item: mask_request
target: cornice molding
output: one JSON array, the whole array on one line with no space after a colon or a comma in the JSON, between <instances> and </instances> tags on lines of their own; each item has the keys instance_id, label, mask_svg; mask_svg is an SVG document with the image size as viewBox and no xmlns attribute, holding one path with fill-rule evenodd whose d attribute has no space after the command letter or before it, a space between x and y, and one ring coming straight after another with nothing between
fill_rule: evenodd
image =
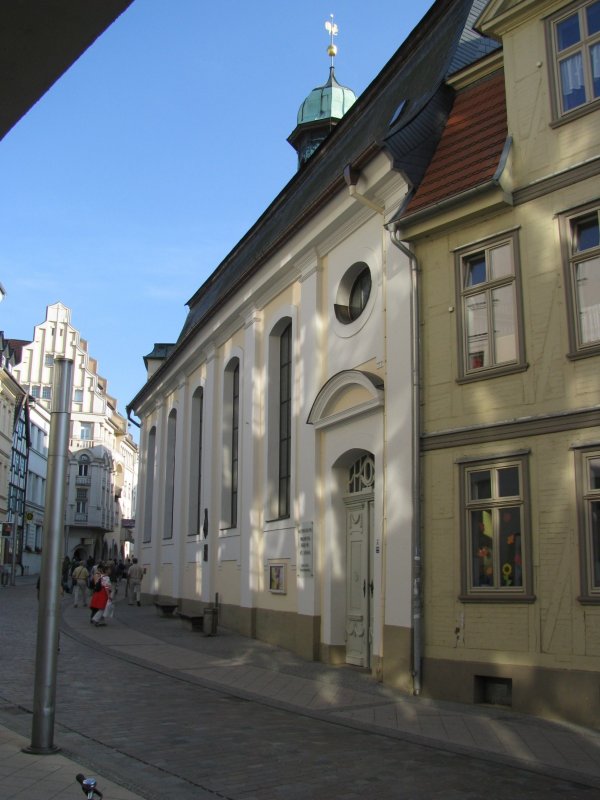
<instances>
[{"instance_id":1,"label":"cornice molding","mask_svg":"<svg viewBox=\"0 0 600 800\"><path fill-rule=\"evenodd\" d=\"M475 29L484 35L499 39L513 29L532 19L538 19L565 5L557 0L492 0L476 22Z\"/></svg>"},{"instance_id":2,"label":"cornice molding","mask_svg":"<svg viewBox=\"0 0 600 800\"><path fill-rule=\"evenodd\" d=\"M600 155L562 171L539 179L523 187L515 189L513 193L514 204L519 205L544 196L551 193L600 175Z\"/></svg>"},{"instance_id":3,"label":"cornice molding","mask_svg":"<svg viewBox=\"0 0 600 800\"><path fill-rule=\"evenodd\" d=\"M466 446L493 442L510 439L557 433L584 428L600 427L600 405L589 408L532 417L527 417L432 433L424 432L421 436L421 448L423 452L428 452L460 446Z\"/></svg>"}]
</instances>

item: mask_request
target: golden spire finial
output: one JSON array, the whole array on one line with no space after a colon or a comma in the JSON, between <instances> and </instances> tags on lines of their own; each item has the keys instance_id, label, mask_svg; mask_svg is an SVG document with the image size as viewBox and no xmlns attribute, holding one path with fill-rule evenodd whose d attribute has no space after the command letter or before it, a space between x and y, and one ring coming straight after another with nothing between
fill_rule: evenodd
<instances>
[{"instance_id":1,"label":"golden spire finial","mask_svg":"<svg viewBox=\"0 0 600 800\"><path fill-rule=\"evenodd\" d=\"M329 20L325 22L325 28L328 32L330 36L330 43L327 49L327 52L331 59L331 66L333 69L333 60L337 53L337 48L334 42L334 36L338 36L338 26L334 22L334 15L330 13L330 22Z\"/></svg>"}]
</instances>

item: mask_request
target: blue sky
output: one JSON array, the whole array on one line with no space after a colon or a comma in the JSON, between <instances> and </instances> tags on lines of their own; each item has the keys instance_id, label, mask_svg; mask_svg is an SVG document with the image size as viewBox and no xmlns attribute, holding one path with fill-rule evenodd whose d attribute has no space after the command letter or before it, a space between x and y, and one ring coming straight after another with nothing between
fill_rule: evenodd
<instances>
[{"instance_id":1,"label":"blue sky","mask_svg":"<svg viewBox=\"0 0 600 800\"><path fill-rule=\"evenodd\" d=\"M295 126L297 108L309 92L328 78L326 21L332 12L339 27L336 78L359 94L373 79L430 7L429 0L406 3L395 0L340 0L334 5L314 0L290 4L266 0L222 0L219 4L193 0L137 0L91 47L0 143L0 280L8 294L0 306L0 328L8 338L32 339L34 325L44 320L46 306L59 300L72 309L72 323L83 335L122 412L146 380L142 357L158 342L175 342L186 317L185 303L295 173L297 156L286 139Z\"/></svg>"}]
</instances>

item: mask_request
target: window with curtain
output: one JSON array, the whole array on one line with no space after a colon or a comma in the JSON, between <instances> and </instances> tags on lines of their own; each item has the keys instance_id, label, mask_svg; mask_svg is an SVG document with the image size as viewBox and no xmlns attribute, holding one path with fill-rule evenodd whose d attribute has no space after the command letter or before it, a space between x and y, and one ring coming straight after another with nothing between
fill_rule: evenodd
<instances>
[{"instance_id":1,"label":"window with curtain","mask_svg":"<svg viewBox=\"0 0 600 800\"><path fill-rule=\"evenodd\" d=\"M556 87L556 108L559 116L567 114L600 98L600 0L593 0L593 2L585 2L570 8L569 12L551 20L554 69L554 79Z\"/></svg>"}]
</instances>

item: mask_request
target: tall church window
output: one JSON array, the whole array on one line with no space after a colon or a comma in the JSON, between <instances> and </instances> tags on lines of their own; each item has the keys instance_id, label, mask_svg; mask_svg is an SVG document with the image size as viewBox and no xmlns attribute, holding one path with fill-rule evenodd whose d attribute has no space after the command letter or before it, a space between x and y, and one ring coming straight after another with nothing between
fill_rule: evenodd
<instances>
[{"instance_id":1,"label":"tall church window","mask_svg":"<svg viewBox=\"0 0 600 800\"><path fill-rule=\"evenodd\" d=\"M167 429L165 487L164 520L163 521L163 539L169 539L173 538L174 496L175 483L176 430L177 412L174 408L169 415L167 423Z\"/></svg>"},{"instance_id":2,"label":"tall church window","mask_svg":"<svg viewBox=\"0 0 600 800\"><path fill-rule=\"evenodd\" d=\"M189 478L189 512L188 535L196 535L200 533L203 524L202 511L202 455L203 433L202 429L203 423L203 389L199 388L193 393L191 409L191 432Z\"/></svg>"},{"instance_id":3,"label":"tall church window","mask_svg":"<svg viewBox=\"0 0 600 800\"><path fill-rule=\"evenodd\" d=\"M221 528L236 528L238 523L239 454L240 392L240 362L236 356L228 363L224 375L223 420L223 465L222 488L222 513Z\"/></svg>"},{"instance_id":4,"label":"tall church window","mask_svg":"<svg viewBox=\"0 0 600 800\"><path fill-rule=\"evenodd\" d=\"M156 448L156 428L154 427L148 433L145 489L143 543L150 543L152 536L152 511L154 487L154 479Z\"/></svg>"},{"instance_id":5,"label":"tall church window","mask_svg":"<svg viewBox=\"0 0 600 800\"><path fill-rule=\"evenodd\" d=\"M292 435L292 321L286 316L274 327L270 337L269 346L268 377L269 384L268 399L268 484L268 516L271 520L289 518L291 511L291 457Z\"/></svg>"}]
</instances>

